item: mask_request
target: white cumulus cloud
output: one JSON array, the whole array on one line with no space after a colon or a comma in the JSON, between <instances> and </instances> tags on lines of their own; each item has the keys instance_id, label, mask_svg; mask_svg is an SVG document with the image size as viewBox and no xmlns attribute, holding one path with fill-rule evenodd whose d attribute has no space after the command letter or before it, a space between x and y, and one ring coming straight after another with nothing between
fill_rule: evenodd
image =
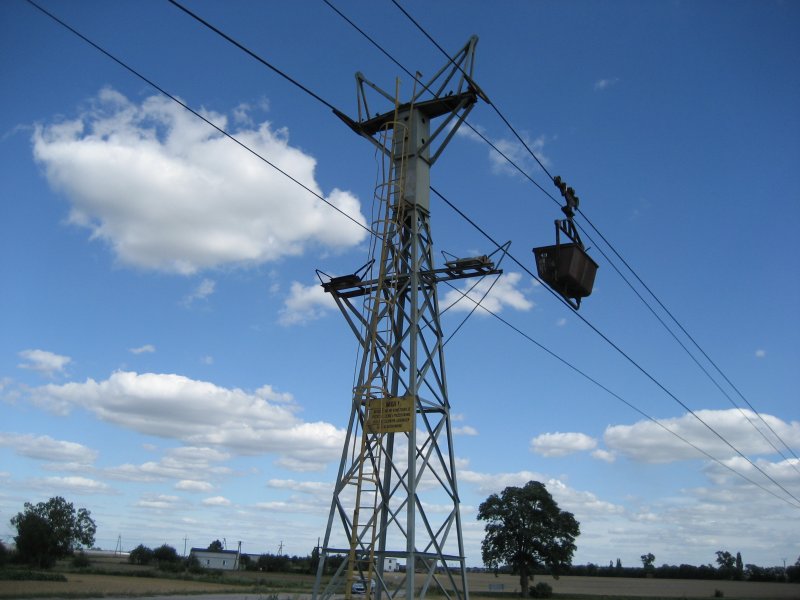
<instances>
[{"instance_id":1,"label":"white cumulus cloud","mask_svg":"<svg viewBox=\"0 0 800 600\"><path fill-rule=\"evenodd\" d=\"M560 457L575 453L594 449L597 445L597 441L593 438L583 433L571 432L563 433L559 432L542 434L536 437L531 440L531 450L537 454L548 457Z\"/></svg>"},{"instance_id":2,"label":"white cumulus cloud","mask_svg":"<svg viewBox=\"0 0 800 600\"><path fill-rule=\"evenodd\" d=\"M201 504L208 506L230 506L231 504L230 500L222 496L216 496L214 497L210 497L203 500Z\"/></svg>"},{"instance_id":3,"label":"white cumulus cloud","mask_svg":"<svg viewBox=\"0 0 800 600\"><path fill-rule=\"evenodd\" d=\"M214 486L210 482L195 480L181 480L175 484L175 489L184 491L195 492L208 492L212 490Z\"/></svg>"},{"instance_id":4,"label":"white cumulus cloud","mask_svg":"<svg viewBox=\"0 0 800 600\"><path fill-rule=\"evenodd\" d=\"M0 432L0 446L12 447L18 455L38 459L63 463L74 463L85 464L91 463L97 458L97 452L79 443L57 440L45 435L41 436L35 436L31 434L24 434L4 433Z\"/></svg>"},{"instance_id":5,"label":"white cumulus cloud","mask_svg":"<svg viewBox=\"0 0 800 600\"><path fill-rule=\"evenodd\" d=\"M104 483L89 478L78 476L70 476L66 477L50 477L32 481L33 486L45 490L51 494L83 494L114 493L111 487Z\"/></svg>"},{"instance_id":6,"label":"white cumulus cloud","mask_svg":"<svg viewBox=\"0 0 800 600\"><path fill-rule=\"evenodd\" d=\"M306 481L275 479L270 479L267 483L268 487L276 489L289 490L296 492L318 496L328 499L332 491L332 486L330 483Z\"/></svg>"},{"instance_id":7,"label":"white cumulus cloud","mask_svg":"<svg viewBox=\"0 0 800 600\"><path fill-rule=\"evenodd\" d=\"M599 460L609 463L613 463L616 459L615 453L602 449L596 449L591 452L591 456Z\"/></svg>"},{"instance_id":8,"label":"white cumulus cloud","mask_svg":"<svg viewBox=\"0 0 800 600\"><path fill-rule=\"evenodd\" d=\"M493 278L485 278L476 283L464 282L459 290L449 289L441 301L441 306L452 307L448 310L468 312L474 309L476 303L480 302L481 307L474 314L489 314L482 308L495 313L499 312L505 307L510 307L518 310L527 311L533 307L534 303L526 298L523 292L518 289L522 277L520 273L512 272L501 275L495 283Z\"/></svg>"},{"instance_id":9,"label":"white cumulus cloud","mask_svg":"<svg viewBox=\"0 0 800 600\"><path fill-rule=\"evenodd\" d=\"M327 312L336 308L335 303L330 294L325 293L320 284L305 286L296 281L291 284L289 296L284 300L284 305L279 314L279 323L285 326L304 324L322 317Z\"/></svg>"},{"instance_id":10,"label":"white cumulus cloud","mask_svg":"<svg viewBox=\"0 0 800 600\"><path fill-rule=\"evenodd\" d=\"M453 435L478 436L478 431L473 427L465 425L466 426L454 427L453 430Z\"/></svg>"},{"instance_id":11,"label":"white cumulus cloud","mask_svg":"<svg viewBox=\"0 0 800 600\"><path fill-rule=\"evenodd\" d=\"M71 361L71 357L56 354L51 352L39 349L30 349L19 352L19 356L28 362L18 364L19 368L36 371L46 376L50 377L58 373L63 373L65 368Z\"/></svg>"},{"instance_id":12,"label":"white cumulus cloud","mask_svg":"<svg viewBox=\"0 0 800 600\"><path fill-rule=\"evenodd\" d=\"M337 456L344 439L345 432L326 422L304 422L294 415L294 407L271 402L265 397L276 392L263 386L257 393L249 393L237 388L231 389L173 374L115 372L105 381L87 380L83 383L51 384L33 389L31 395L33 402L65 415L75 407L84 408L102 420L146 434L179 440L190 446L208 446L248 455L274 454L306 469L318 469ZM196 450L189 449L182 460L191 459Z\"/></svg>"},{"instance_id":13,"label":"white cumulus cloud","mask_svg":"<svg viewBox=\"0 0 800 600\"><path fill-rule=\"evenodd\" d=\"M492 172L496 174L517 175L521 176L519 170L509 163L511 161L520 168L529 173L540 168L538 164L531 155L532 151L541 163L547 167L551 167L551 160L545 155L544 150L547 141L544 135L533 138L524 133L520 136L524 139L524 145L517 138L492 138L488 136L481 126L477 126L474 130L467 127L461 127L458 131L458 136L480 143L485 143L484 138L490 142L494 147L488 146L488 155Z\"/></svg>"},{"instance_id":14,"label":"white cumulus cloud","mask_svg":"<svg viewBox=\"0 0 800 600\"><path fill-rule=\"evenodd\" d=\"M32 139L34 158L42 165L50 186L64 194L70 204L70 223L90 230L92 239L107 242L121 263L147 269L186 274L223 265L259 264L302 253L308 244L321 244L334 249L353 246L365 238L365 230L286 177L165 97L152 96L137 104L112 89L103 89L93 101L92 109L72 120L37 127ZM289 144L287 131L275 129L268 121L251 127L239 115L240 126L231 131L239 140L324 198L315 178L316 159ZM333 188L326 199L360 224L366 224L358 201L351 193ZM206 110L205 116L220 127L227 127L227 116Z\"/></svg>"},{"instance_id":15,"label":"white cumulus cloud","mask_svg":"<svg viewBox=\"0 0 800 600\"><path fill-rule=\"evenodd\" d=\"M609 426L604 433L604 442L610 450L640 462L665 463L689 459L706 458L702 453L680 439L670 431L685 439L701 450L720 460L737 456L736 452L695 417L688 413L680 417L659 420L668 431L652 421L641 421L634 424ZM753 411L730 408L725 410L696 410L695 414L745 455L762 454L774 454L775 448L766 440L770 438L777 447L782 447L762 421L761 417L779 437L791 447L800 447L800 422L787 423L776 417L766 414L756 415Z\"/></svg>"},{"instance_id":16,"label":"white cumulus cloud","mask_svg":"<svg viewBox=\"0 0 800 600\"><path fill-rule=\"evenodd\" d=\"M128 351L136 355L147 353L155 353L156 349L154 345L150 344L146 344L140 347L132 348Z\"/></svg>"},{"instance_id":17,"label":"white cumulus cloud","mask_svg":"<svg viewBox=\"0 0 800 600\"><path fill-rule=\"evenodd\" d=\"M196 287L193 291L183 298L182 304L186 306L190 306L195 302L204 300L213 294L216 288L216 282L213 280L205 277Z\"/></svg>"}]
</instances>

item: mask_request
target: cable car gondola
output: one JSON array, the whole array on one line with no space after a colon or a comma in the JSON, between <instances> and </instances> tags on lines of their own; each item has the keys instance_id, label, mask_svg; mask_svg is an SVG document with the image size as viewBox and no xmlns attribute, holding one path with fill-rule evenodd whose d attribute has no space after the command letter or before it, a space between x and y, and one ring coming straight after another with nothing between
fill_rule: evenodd
<instances>
[{"instance_id":1,"label":"cable car gondola","mask_svg":"<svg viewBox=\"0 0 800 600\"><path fill-rule=\"evenodd\" d=\"M598 265L587 253L573 221L574 212L580 202L571 187L567 187L557 175L553 181L566 199L566 204L562 209L567 218L555 221L556 235L556 244L533 248L539 278L577 310L580 306L581 299L591 295ZM562 243L561 234L567 237L571 242Z\"/></svg>"}]
</instances>

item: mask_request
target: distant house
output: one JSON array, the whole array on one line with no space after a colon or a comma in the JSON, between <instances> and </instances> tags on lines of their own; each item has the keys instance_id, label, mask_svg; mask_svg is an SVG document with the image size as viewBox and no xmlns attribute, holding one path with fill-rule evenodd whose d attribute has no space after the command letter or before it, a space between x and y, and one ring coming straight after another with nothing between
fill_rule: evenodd
<instances>
[{"instance_id":1,"label":"distant house","mask_svg":"<svg viewBox=\"0 0 800 600\"><path fill-rule=\"evenodd\" d=\"M239 552L235 550L230 550L212 551L202 548L191 548L190 554L190 558L196 558L200 566L207 569L226 570L237 570L239 567Z\"/></svg>"},{"instance_id":2,"label":"distant house","mask_svg":"<svg viewBox=\"0 0 800 600\"><path fill-rule=\"evenodd\" d=\"M399 572L399 566L397 558L390 558L388 557L384 559L384 572Z\"/></svg>"}]
</instances>

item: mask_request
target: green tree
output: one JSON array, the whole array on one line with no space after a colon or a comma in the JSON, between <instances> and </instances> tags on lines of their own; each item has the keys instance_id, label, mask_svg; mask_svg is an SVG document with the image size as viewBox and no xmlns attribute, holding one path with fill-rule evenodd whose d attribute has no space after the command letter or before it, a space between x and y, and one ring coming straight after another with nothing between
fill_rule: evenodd
<instances>
[{"instance_id":1,"label":"green tree","mask_svg":"<svg viewBox=\"0 0 800 600\"><path fill-rule=\"evenodd\" d=\"M209 551L220 552L224 550L224 547L222 542L218 539L215 540L209 544L208 549Z\"/></svg>"},{"instance_id":2,"label":"green tree","mask_svg":"<svg viewBox=\"0 0 800 600\"><path fill-rule=\"evenodd\" d=\"M289 566L289 558L285 555L261 554L257 562L258 568L263 571L270 572L284 572L288 570Z\"/></svg>"},{"instance_id":3,"label":"green tree","mask_svg":"<svg viewBox=\"0 0 800 600\"><path fill-rule=\"evenodd\" d=\"M717 558L716 561L719 566L719 573L725 578L732 579L734 574L736 561L735 557L729 551L716 551Z\"/></svg>"},{"instance_id":4,"label":"green tree","mask_svg":"<svg viewBox=\"0 0 800 600\"><path fill-rule=\"evenodd\" d=\"M152 549L141 544L140 544L129 553L128 560L130 563L140 565L148 565L154 558Z\"/></svg>"},{"instance_id":5,"label":"green tree","mask_svg":"<svg viewBox=\"0 0 800 600\"><path fill-rule=\"evenodd\" d=\"M656 557L652 553L641 555L641 560L643 564L643 567L646 572L652 571L654 569L653 565Z\"/></svg>"},{"instance_id":6,"label":"green tree","mask_svg":"<svg viewBox=\"0 0 800 600\"><path fill-rule=\"evenodd\" d=\"M735 566L735 579L741 581L744 577L744 568L741 553L737 551Z\"/></svg>"},{"instance_id":7,"label":"green tree","mask_svg":"<svg viewBox=\"0 0 800 600\"><path fill-rule=\"evenodd\" d=\"M790 566L785 569L785 574L790 582L795 582L800 583L800 558L799 556L794 565Z\"/></svg>"},{"instance_id":8,"label":"green tree","mask_svg":"<svg viewBox=\"0 0 800 600\"><path fill-rule=\"evenodd\" d=\"M30 564L46 568L52 566L57 559L70 555L77 549L92 546L97 528L87 509L81 508L76 511L72 503L67 502L63 497L58 496L37 504L25 503L23 512L19 513L9 521L18 530L15 539L19 559Z\"/></svg>"},{"instance_id":9,"label":"green tree","mask_svg":"<svg viewBox=\"0 0 800 600\"><path fill-rule=\"evenodd\" d=\"M250 556L246 554L241 554L239 559L240 563L240 569L249 571L255 569L255 564L252 560Z\"/></svg>"},{"instance_id":10,"label":"green tree","mask_svg":"<svg viewBox=\"0 0 800 600\"><path fill-rule=\"evenodd\" d=\"M506 565L520 577L521 596L528 597L529 583L537 567L545 566L555 578L571 564L572 556L576 548L575 539L580 533L579 524L572 513L561 510L541 482L530 481L523 487L508 486L500 495L493 494L479 506L478 519L486 521L485 531L486 535L482 543L482 558L485 565L496 570Z\"/></svg>"},{"instance_id":11,"label":"green tree","mask_svg":"<svg viewBox=\"0 0 800 600\"><path fill-rule=\"evenodd\" d=\"M164 544L158 547L153 550L153 558L161 565L165 563L177 563L179 559L176 549L168 544Z\"/></svg>"}]
</instances>

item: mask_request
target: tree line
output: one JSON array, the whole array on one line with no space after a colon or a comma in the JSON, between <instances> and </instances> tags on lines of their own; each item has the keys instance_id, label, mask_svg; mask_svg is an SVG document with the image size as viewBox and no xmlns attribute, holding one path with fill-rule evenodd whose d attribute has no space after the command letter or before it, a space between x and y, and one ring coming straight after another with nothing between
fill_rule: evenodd
<instances>
[{"instance_id":1,"label":"tree line","mask_svg":"<svg viewBox=\"0 0 800 600\"><path fill-rule=\"evenodd\" d=\"M612 561L607 565L599 565L591 563L584 565L572 565L566 574L578 576L613 577L643 578L648 577L668 579L736 580L758 582L789 582L800 583L800 556L794 566L784 566L763 567L752 564L743 564L740 571L730 569L726 566L716 566L709 564L696 566L688 564L673 565L663 564L659 566L652 565L648 568L642 567L623 567L618 558L616 564ZM545 574L545 569L536 574Z\"/></svg>"},{"instance_id":2,"label":"tree line","mask_svg":"<svg viewBox=\"0 0 800 600\"><path fill-rule=\"evenodd\" d=\"M492 494L479 506L478 519L485 521L486 536L482 544L482 560L491 571L516 574L520 577L520 588L524 596L528 595L530 581L538 574L613 577L646 577L665 578L800 582L800 557L789 567L762 567L744 562L740 554L722 550L716 552L716 567L711 564L697 566L685 564L655 566L656 556L649 552L641 556L642 567L623 567L619 558L608 565L571 565L580 528L572 513L561 510L542 483L532 481L522 487L509 486L500 494ZM62 497L56 496L45 502L24 504L24 510L9 520L17 530L14 553L0 543L0 566L13 562L41 568L51 568L58 559L72 557L74 566L88 566L88 559L82 550L95 544L96 525L87 508L77 509ZM239 569L270 572L316 573L320 561L319 548L314 548L308 556L262 554L257 557L242 554L239 560ZM181 558L173 547L166 544L152 549L141 544L129 553L129 562L141 565L155 564L159 569L170 571L204 571L196 558ZM325 570L332 573L347 559L343 555L326 558ZM209 544L209 550L221 550L224 546L218 539Z\"/></svg>"},{"instance_id":3,"label":"tree line","mask_svg":"<svg viewBox=\"0 0 800 600\"><path fill-rule=\"evenodd\" d=\"M319 550L315 547L308 556L287 555L264 553L257 556L242 553L239 557L239 569L249 571L315 574L319 563ZM170 571L186 570L190 572L200 573L206 570L193 555L184 558L179 556L175 548L166 544L153 549L141 544L129 553L128 561L133 564L155 566L161 570ZM325 571L333 573L346 557L334 555L326 560ZM210 551L222 551L225 546L218 540L213 540L206 549Z\"/></svg>"}]
</instances>

